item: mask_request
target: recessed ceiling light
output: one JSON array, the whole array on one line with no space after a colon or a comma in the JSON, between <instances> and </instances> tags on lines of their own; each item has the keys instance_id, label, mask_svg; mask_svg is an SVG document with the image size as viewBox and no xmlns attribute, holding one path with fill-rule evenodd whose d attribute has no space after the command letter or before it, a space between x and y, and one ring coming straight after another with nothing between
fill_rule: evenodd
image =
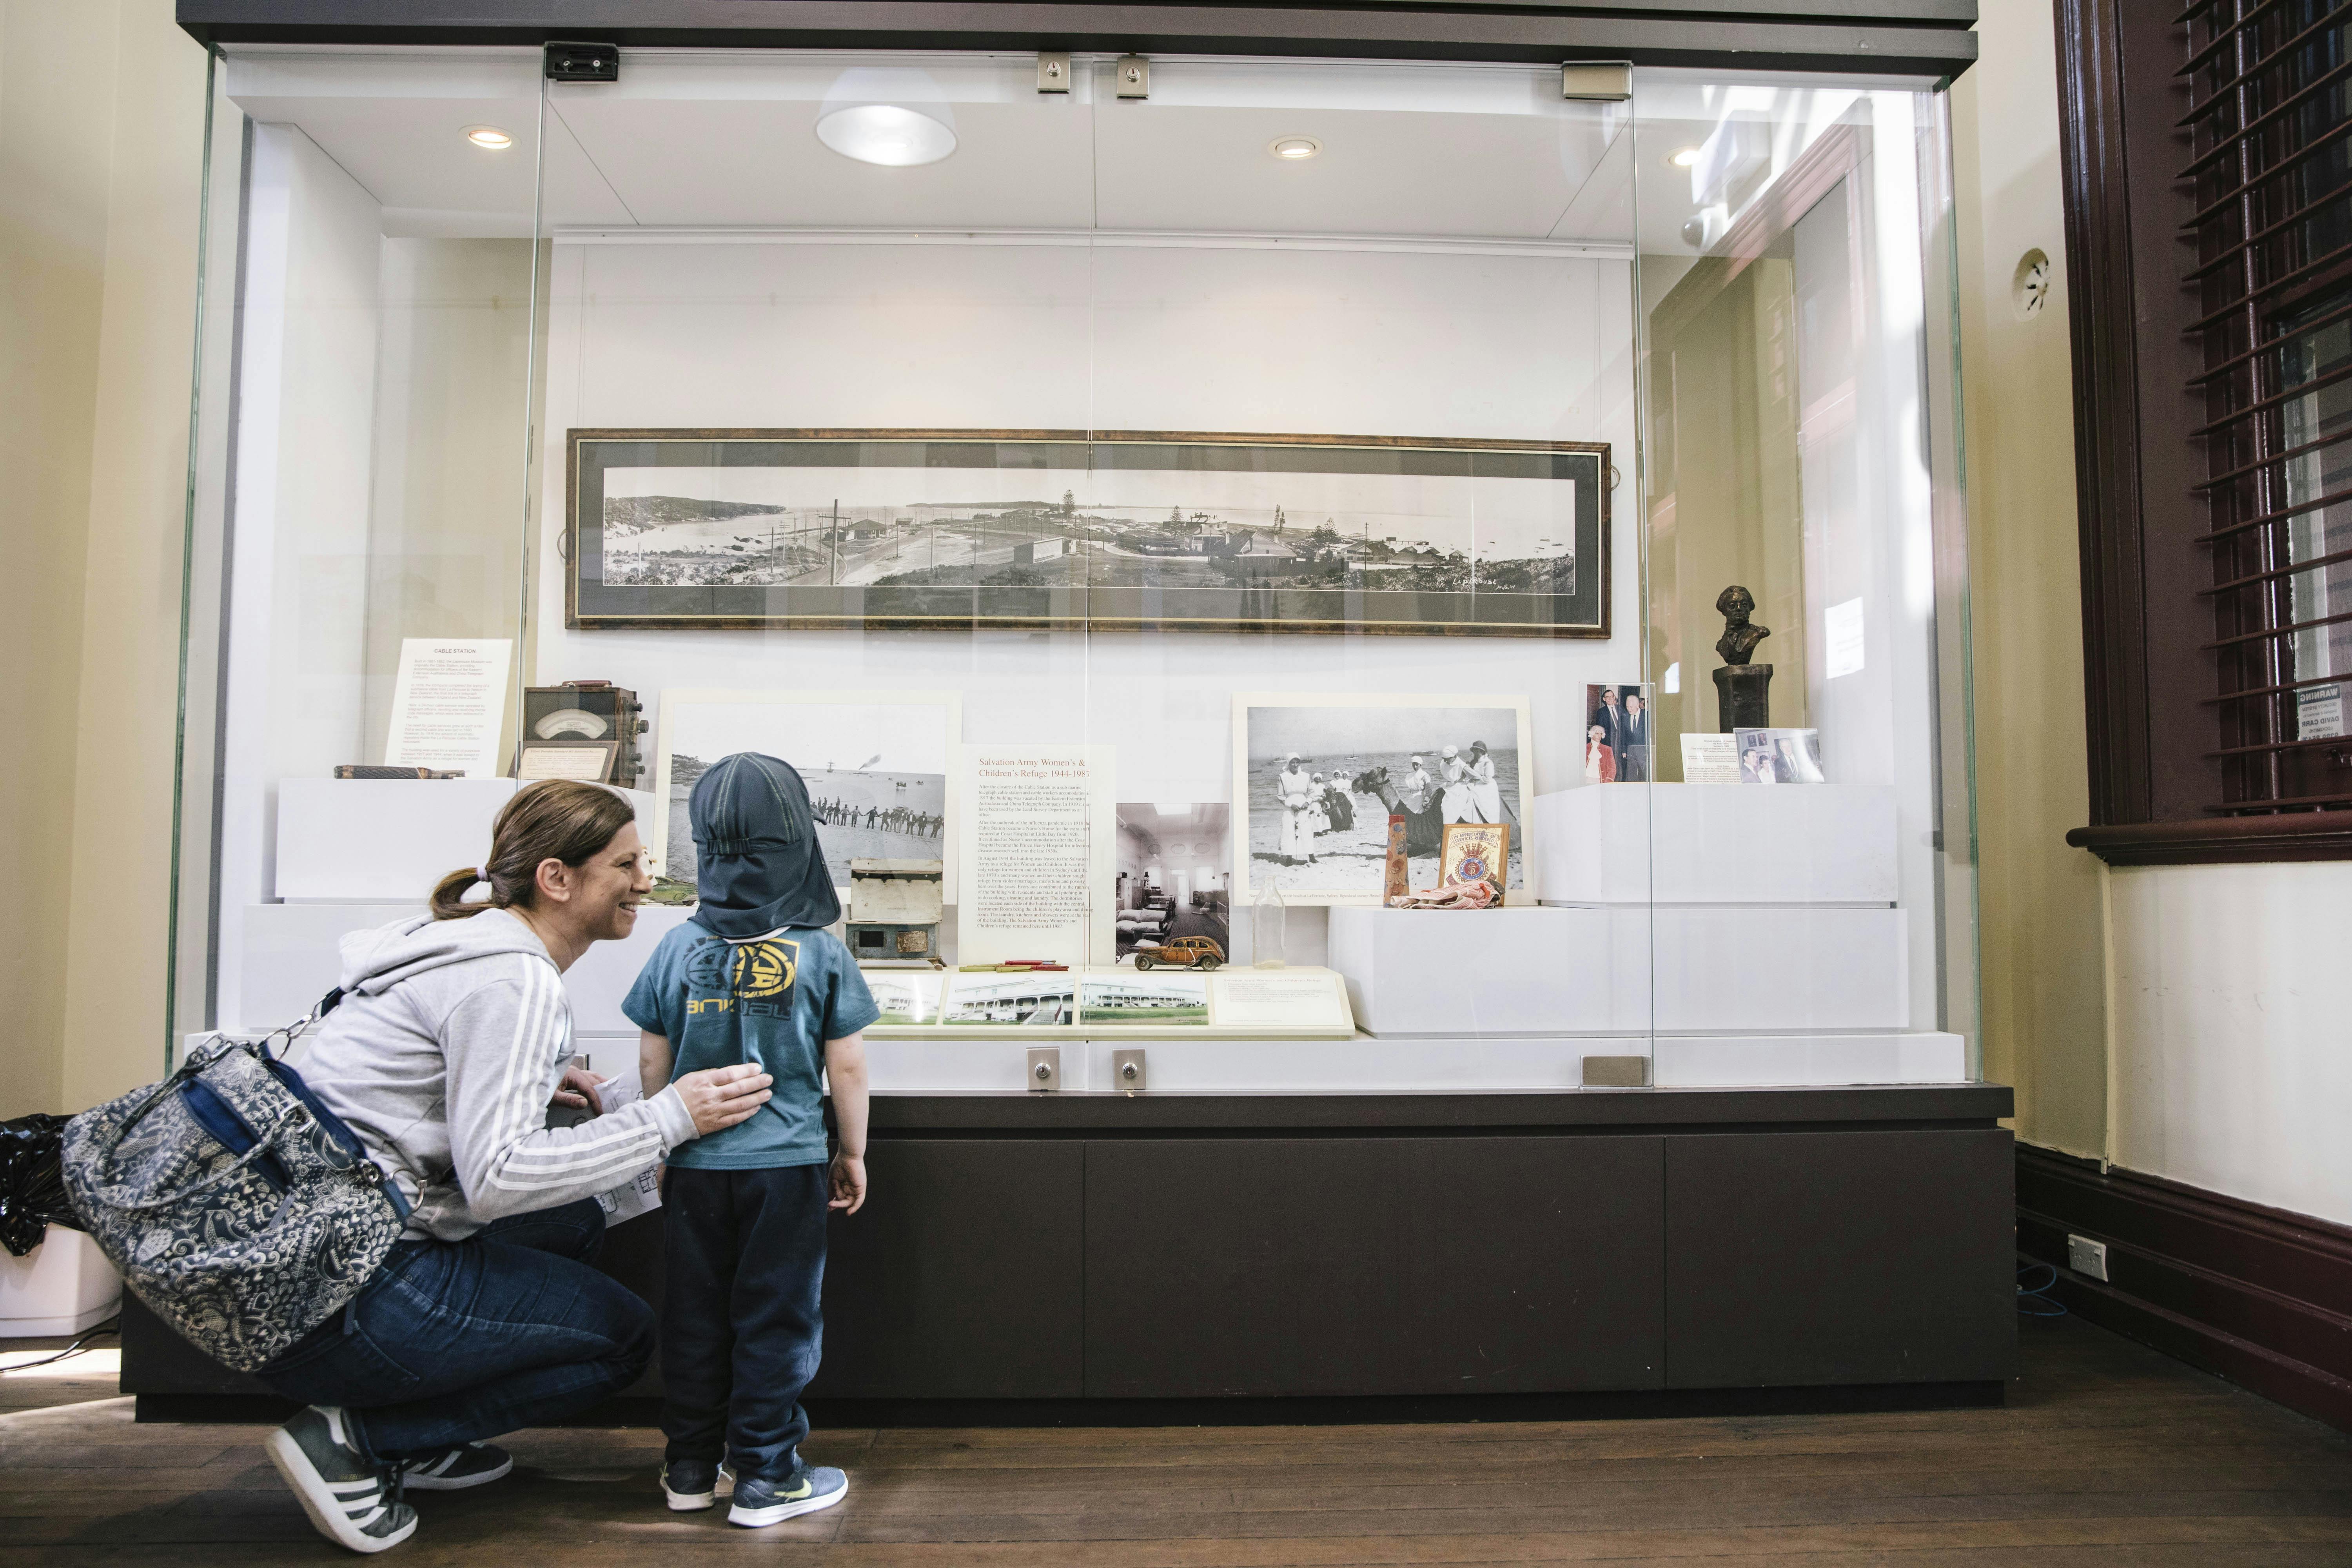
<instances>
[{"instance_id":1,"label":"recessed ceiling light","mask_svg":"<svg viewBox=\"0 0 2352 1568\"><path fill-rule=\"evenodd\" d=\"M467 128L464 133L467 141L479 147L490 150L504 150L511 147L513 139L509 133L498 128L486 125L477 125Z\"/></svg>"},{"instance_id":2,"label":"recessed ceiling light","mask_svg":"<svg viewBox=\"0 0 2352 1568\"><path fill-rule=\"evenodd\" d=\"M910 166L941 161L957 150L957 134L940 121L912 110L887 104L869 104L838 110L822 116L815 124L818 137L827 147L851 159L884 166Z\"/></svg>"},{"instance_id":3,"label":"recessed ceiling light","mask_svg":"<svg viewBox=\"0 0 2352 1568\"><path fill-rule=\"evenodd\" d=\"M1322 144L1315 138L1301 135L1278 138L1270 144L1269 150L1276 157L1292 161L1307 159L1318 155L1322 149Z\"/></svg>"},{"instance_id":4,"label":"recessed ceiling light","mask_svg":"<svg viewBox=\"0 0 2352 1568\"><path fill-rule=\"evenodd\" d=\"M1701 149L1696 146L1687 146L1671 153L1666 159L1667 164L1678 169L1688 170L1696 163L1701 154Z\"/></svg>"}]
</instances>

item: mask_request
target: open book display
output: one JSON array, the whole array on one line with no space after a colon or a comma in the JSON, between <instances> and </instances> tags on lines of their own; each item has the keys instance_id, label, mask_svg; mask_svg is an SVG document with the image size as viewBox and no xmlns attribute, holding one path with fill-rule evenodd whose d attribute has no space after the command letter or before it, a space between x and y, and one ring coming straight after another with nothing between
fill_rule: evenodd
<instances>
[{"instance_id":1,"label":"open book display","mask_svg":"<svg viewBox=\"0 0 2352 1568\"><path fill-rule=\"evenodd\" d=\"M1084 1036L1112 1032L1192 1037L1349 1038L1356 1031L1342 977L1327 968L1226 969L1212 973L1089 966L1078 968L929 972L870 969L862 972L883 1016L866 1031L875 1037Z\"/></svg>"}]
</instances>

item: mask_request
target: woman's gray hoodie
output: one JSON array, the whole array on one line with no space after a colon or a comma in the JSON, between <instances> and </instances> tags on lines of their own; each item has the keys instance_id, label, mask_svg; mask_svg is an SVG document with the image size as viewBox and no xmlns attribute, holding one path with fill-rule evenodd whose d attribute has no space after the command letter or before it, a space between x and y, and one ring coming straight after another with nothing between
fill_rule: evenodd
<instances>
[{"instance_id":1,"label":"woman's gray hoodie","mask_svg":"<svg viewBox=\"0 0 2352 1568\"><path fill-rule=\"evenodd\" d=\"M406 1236L459 1241L495 1219L565 1204L620 1185L696 1132L675 1087L569 1129L546 1127L547 1108L572 1049L572 1013L556 968L540 940L510 911L492 909L461 921L414 917L342 938L342 1002L306 1037L299 1070L325 1103L346 1121L415 1205Z\"/></svg>"}]
</instances>

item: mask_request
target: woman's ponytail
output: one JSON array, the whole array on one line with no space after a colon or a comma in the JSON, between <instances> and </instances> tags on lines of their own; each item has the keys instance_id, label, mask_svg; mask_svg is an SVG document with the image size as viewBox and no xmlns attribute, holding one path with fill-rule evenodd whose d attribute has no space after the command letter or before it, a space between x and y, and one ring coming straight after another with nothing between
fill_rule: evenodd
<instances>
[{"instance_id":1,"label":"woman's ponytail","mask_svg":"<svg viewBox=\"0 0 2352 1568\"><path fill-rule=\"evenodd\" d=\"M509 799L495 819L491 854L482 866L456 868L441 879L430 895L429 910L436 921L465 919L491 908L529 907L536 900L538 867L551 858L574 868L585 864L635 818L634 808L620 793L583 780L549 780L527 785ZM478 885L488 884L488 897L467 898Z\"/></svg>"}]
</instances>

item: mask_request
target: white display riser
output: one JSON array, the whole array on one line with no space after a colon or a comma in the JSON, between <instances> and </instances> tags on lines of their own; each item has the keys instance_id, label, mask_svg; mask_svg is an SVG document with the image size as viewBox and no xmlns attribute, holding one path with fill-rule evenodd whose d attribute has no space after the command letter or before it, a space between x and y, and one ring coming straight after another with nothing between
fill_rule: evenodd
<instances>
[{"instance_id":1,"label":"white display riser","mask_svg":"<svg viewBox=\"0 0 2352 1568\"><path fill-rule=\"evenodd\" d=\"M1134 1047L1146 1051L1148 1094L1322 1094L1580 1089L1585 1056L1651 1056L1653 1088L1802 1087L1966 1082L1966 1044L1958 1035L1895 1033L1801 1037L1559 1037L1380 1039L1363 1036L1350 1041L1235 1040L1091 1036L1042 1032L985 1040L875 1039L867 1044L869 1083L877 1094L1011 1092L1029 1089L1026 1049L1040 1044L1060 1048L1062 1093L1117 1091L1112 1053ZM636 1036L580 1037L596 1071L609 1077L635 1055Z\"/></svg>"},{"instance_id":2,"label":"white display riser","mask_svg":"<svg viewBox=\"0 0 2352 1568\"><path fill-rule=\"evenodd\" d=\"M0 1340L80 1333L119 1310L123 1288L121 1277L88 1235L54 1225L48 1227L40 1245L20 1258L0 1251Z\"/></svg>"},{"instance_id":3,"label":"white display riser","mask_svg":"<svg viewBox=\"0 0 2352 1568\"><path fill-rule=\"evenodd\" d=\"M1906 911L1884 907L1638 907L1547 908L1459 912L1335 908L1330 912L1330 965L1346 976L1358 1026L1373 1036L1748 1034L1905 1029L1909 1022Z\"/></svg>"},{"instance_id":4,"label":"white display riser","mask_svg":"<svg viewBox=\"0 0 2352 1568\"><path fill-rule=\"evenodd\" d=\"M278 785L275 891L281 900L422 903L443 875L479 862L488 854L495 815L520 787L514 779L373 780L288 777ZM644 791L622 790L636 808L641 835L652 833L654 796Z\"/></svg>"},{"instance_id":5,"label":"white display riser","mask_svg":"<svg viewBox=\"0 0 2352 1568\"><path fill-rule=\"evenodd\" d=\"M1540 900L1547 904L1744 903L1748 904L1893 903L1898 897L1896 793L1892 786L1836 784L1783 786L1659 784L1588 786L1538 796L1529 810L1529 833Z\"/></svg>"},{"instance_id":6,"label":"white display riser","mask_svg":"<svg viewBox=\"0 0 2352 1568\"><path fill-rule=\"evenodd\" d=\"M279 1026L306 1014L339 979L338 945L342 935L425 913L422 902L404 907L377 903L279 903L250 905L244 910L243 1017L223 1021L225 1028L258 1032ZM689 908L643 905L631 936L624 942L595 943L563 976L578 1032L635 1032L620 1010L622 1001L664 935L691 914Z\"/></svg>"}]
</instances>

